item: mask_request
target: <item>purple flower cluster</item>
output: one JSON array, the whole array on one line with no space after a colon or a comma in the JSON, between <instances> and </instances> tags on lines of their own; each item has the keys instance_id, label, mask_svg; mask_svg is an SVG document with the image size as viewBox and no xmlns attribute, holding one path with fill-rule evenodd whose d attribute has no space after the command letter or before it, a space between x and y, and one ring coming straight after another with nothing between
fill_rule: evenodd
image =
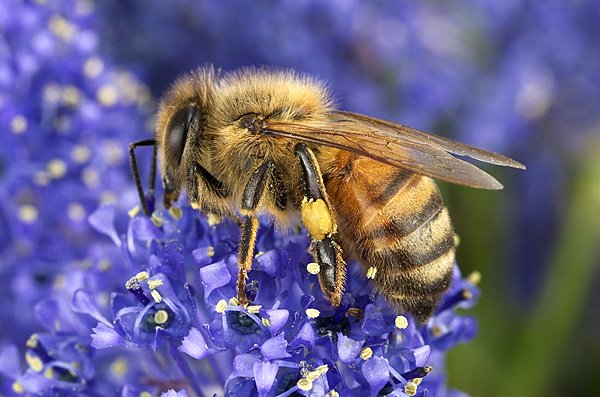
<instances>
[{"instance_id":1,"label":"purple flower cluster","mask_svg":"<svg viewBox=\"0 0 600 397\"><path fill-rule=\"evenodd\" d=\"M137 214L131 220L126 234L121 236L118 244L126 244L125 256L137 273L124 283L129 296L118 293L111 294L110 316L106 317L84 289L75 293L72 306L78 313L86 313L99 322L93 329L91 346L97 349L132 346L159 354L164 349L186 377L181 384L201 395L209 394L275 396L304 395L308 396L339 395L437 395L446 390L443 357L446 350L473 337L477 328L474 319L456 314L456 307L471 307L479 293L474 280L462 279L456 267L452 285L434 316L425 324L418 324L412 317L395 314L380 297L375 296L357 263L350 264L347 289L339 308L332 308L320 290L316 276L309 271L312 259L307 252L308 241L304 234L280 235L265 221L259 230L256 255L248 282L248 294L253 300L250 306L242 307L236 301L237 253L238 227L232 220L213 225L188 207L169 212L155 211L152 218ZM98 230L110 236L118 235L113 226L111 217L104 213L95 223ZM147 257L136 260L141 247L146 247ZM196 296L192 285L201 286ZM179 353L185 353L189 358L185 361ZM99 212L113 211L106 207Z\"/></svg>"},{"instance_id":2,"label":"purple flower cluster","mask_svg":"<svg viewBox=\"0 0 600 397\"><path fill-rule=\"evenodd\" d=\"M117 69L109 58L99 55L98 19L93 1L73 0L26 2L11 0L0 4L0 234L0 282L6 295L0 305L11 326L0 327L0 395L80 396L221 395L237 396L436 395L447 393L444 369L444 351L473 337L476 327L474 319L457 314L454 309L473 305L479 290L456 270L453 285L435 315L424 325L393 312L381 297L375 296L357 263L350 263L348 286L341 305L334 310L323 296L311 268L306 233L282 236L266 221L262 224L247 292L254 302L246 308L236 303L238 225L228 221L214 225L180 201L180 210L155 211L151 219L140 214L127 163L127 145L147 131L149 93L131 73ZM315 3L307 6L307 18L319 27L325 22L317 17L330 6ZM369 81L356 80L359 71L351 69L339 79L357 82L368 95ZM332 35L331 48L343 43L344 31ZM226 21L234 16L213 9L212 17ZM297 45L313 39L299 36ZM290 47L281 55L296 53ZM339 71L334 62L328 69ZM350 46L348 54L360 47Z\"/></svg>"},{"instance_id":3,"label":"purple flower cluster","mask_svg":"<svg viewBox=\"0 0 600 397\"><path fill-rule=\"evenodd\" d=\"M15 319L12 327L0 330L2 337L22 339L24 333L31 331L32 305L53 294L68 295L79 285L101 272L110 273L110 265L117 257L103 251L93 230L87 222L87 216L101 204L115 203L122 208L130 208L136 200L128 172L126 150L128 142L144 129L149 91L130 73L118 70L97 54L98 38L93 26L92 4L82 1L62 1L41 5L18 1L8 1L0 5L0 54L0 211L0 271L4 280L13 280L4 291L10 297L1 304L4 312Z\"/></svg>"}]
</instances>

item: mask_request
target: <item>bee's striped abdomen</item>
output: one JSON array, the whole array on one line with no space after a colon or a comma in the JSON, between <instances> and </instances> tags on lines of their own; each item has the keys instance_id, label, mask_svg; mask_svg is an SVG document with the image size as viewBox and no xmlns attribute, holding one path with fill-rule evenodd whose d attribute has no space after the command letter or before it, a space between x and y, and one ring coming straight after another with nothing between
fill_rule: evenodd
<instances>
[{"instance_id":1,"label":"bee's striped abdomen","mask_svg":"<svg viewBox=\"0 0 600 397\"><path fill-rule=\"evenodd\" d=\"M363 157L348 158L345 164L346 173L331 173L326 180L326 185L337 216L345 248L354 252L367 271L371 266L377 269L373 281L376 287L393 305L424 319L430 315L440 297L449 287L454 259L454 234L448 212L444 206L437 187L432 179L400 169L382 164Z\"/></svg>"}]
</instances>

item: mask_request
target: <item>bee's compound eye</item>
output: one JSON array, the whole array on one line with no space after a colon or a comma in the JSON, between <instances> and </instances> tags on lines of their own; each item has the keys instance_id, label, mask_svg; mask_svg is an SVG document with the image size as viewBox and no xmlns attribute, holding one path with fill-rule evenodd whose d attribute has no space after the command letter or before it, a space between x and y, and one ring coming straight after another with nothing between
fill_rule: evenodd
<instances>
[{"instance_id":1,"label":"bee's compound eye","mask_svg":"<svg viewBox=\"0 0 600 397\"><path fill-rule=\"evenodd\" d=\"M196 106L188 106L177 111L170 121L167 143L170 151L178 164L181 162L188 134L191 128L198 128L199 110Z\"/></svg>"}]
</instances>

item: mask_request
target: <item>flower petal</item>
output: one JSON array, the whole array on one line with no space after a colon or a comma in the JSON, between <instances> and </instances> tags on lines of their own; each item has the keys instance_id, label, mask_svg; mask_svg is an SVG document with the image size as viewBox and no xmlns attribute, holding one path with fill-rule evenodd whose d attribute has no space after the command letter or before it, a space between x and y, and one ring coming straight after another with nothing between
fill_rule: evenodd
<instances>
[{"instance_id":1,"label":"flower petal","mask_svg":"<svg viewBox=\"0 0 600 397\"><path fill-rule=\"evenodd\" d=\"M92 329L94 333L92 335L92 341L91 346L97 349L100 349L112 347L125 346L126 344L118 333L114 329L107 326L105 324L99 323L96 327Z\"/></svg>"},{"instance_id":2,"label":"flower petal","mask_svg":"<svg viewBox=\"0 0 600 397\"><path fill-rule=\"evenodd\" d=\"M275 359L291 357L291 356L286 349L288 344L282 333L276 336L271 338L264 342L260 348L262 354L265 360L271 360Z\"/></svg>"},{"instance_id":3,"label":"flower petal","mask_svg":"<svg viewBox=\"0 0 600 397\"><path fill-rule=\"evenodd\" d=\"M219 262L200 268L200 278L202 283L204 287L204 291L205 299L209 297L212 292L216 289L226 285L231 281L231 275L224 261L219 261Z\"/></svg>"},{"instance_id":4,"label":"flower petal","mask_svg":"<svg viewBox=\"0 0 600 397\"><path fill-rule=\"evenodd\" d=\"M95 302L89 293L82 289L79 289L74 292L71 302L71 306L72 310L78 313L86 314L90 316L101 323L105 324L106 326L111 327L111 323L102 315Z\"/></svg>"},{"instance_id":5,"label":"flower petal","mask_svg":"<svg viewBox=\"0 0 600 397\"><path fill-rule=\"evenodd\" d=\"M235 355L233 362L233 366L232 377L243 377L250 378L254 376L254 370L253 368L255 364L260 362L260 358L255 354L247 353L242 354Z\"/></svg>"},{"instance_id":6,"label":"flower petal","mask_svg":"<svg viewBox=\"0 0 600 397\"><path fill-rule=\"evenodd\" d=\"M284 326L287 321L289 317L289 310L280 309L278 310L267 310L267 315L268 313L270 323L268 327L273 334L275 334Z\"/></svg>"},{"instance_id":7,"label":"flower petal","mask_svg":"<svg viewBox=\"0 0 600 397\"><path fill-rule=\"evenodd\" d=\"M19 376L21 369L20 354L16 346L12 345L7 345L0 353L0 373L10 379L14 380Z\"/></svg>"},{"instance_id":8,"label":"flower petal","mask_svg":"<svg viewBox=\"0 0 600 397\"><path fill-rule=\"evenodd\" d=\"M199 360L203 359L212 353L211 349L209 349L201 332L196 328L191 328L189 333L183 340L181 346L179 346L178 350L189 355L190 356Z\"/></svg>"},{"instance_id":9,"label":"flower petal","mask_svg":"<svg viewBox=\"0 0 600 397\"><path fill-rule=\"evenodd\" d=\"M161 397L188 397L188 396L187 392L183 389L179 391L176 392L175 390L171 389L170 389L166 392L161 394Z\"/></svg>"},{"instance_id":10,"label":"flower petal","mask_svg":"<svg viewBox=\"0 0 600 397\"><path fill-rule=\"evenodd\" d=\"M353 362L358 356L365 341L358 341L350 338L346 336L341 333L338 333L338 337L337 346L339 359L344 363L349 364Z\"/></svg>"},{"instance_id":11,"label":"flower petal","mask_svg":"<svg viewBox=\"0 0 600 397\"><path fill-rule=\"evenodd\" d=\"M260 397L266 396L271 389L279 368L277 364L266 362L258 362L253 365L253 376L255 380L258 391Z\"/></svg>"},{"instance_id":12,"label":"flower petal","mask_svg":"<svg viewBox=\"0 0 600 397\"><path fill-rule=\"evenodd\" d=\"M104 205L95 210L88 218L90 225L99 232L106 235L111 238L115 245L120 246L121 242L117 232L115 228L114 222L115 216L115 209L114 205Z\"/></svg>"},{"instance_id":13,"label":"flower petal","mask_svg":"<svg viewBox=\"0 0 600 397\"><path fill-rule=\"evenodd\" d=\"M365 378L369 384L372 397L376 396L389 380L389 375L388 360L382 357L374 356L364 362L362 366L362 371Z\"/></svg>"}]
</instances>

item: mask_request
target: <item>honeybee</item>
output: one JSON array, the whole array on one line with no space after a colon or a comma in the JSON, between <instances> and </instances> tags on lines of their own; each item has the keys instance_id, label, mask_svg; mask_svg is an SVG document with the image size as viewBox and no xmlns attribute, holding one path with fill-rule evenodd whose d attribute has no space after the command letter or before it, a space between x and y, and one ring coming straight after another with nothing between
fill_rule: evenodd
<instances>
[{"instance_id":1,"label":"honeybee","mask_svg":"<svg viewBox=\"0 0 600 397\"><path fill-rule=\"evenodd\" d=\"M149 213L135 162L134 148L153 145L158 157L164 188L164 207L169 208L182 189L186 190L191 206L218 217L240 217L239 270L237 283L238 301L247 305L246 280L251 267L260 214L270 214L276 224L284 228L302 222L311 240L310 251L317 265L320 288L334 307L340 304L346 276L346 259L353 257L359 260L378 291L398 310L411 313L423 321L430 316L440 297L449 287L455 252L454 234L451 220L433 178L481 189L501 189L502 185L490 175L470 163L453 156L458 155L497 165L525 169L523 165L507 157L387 121L338 110L326 85L315 78L289 70L246 68L221 75L209 66L197 69L178 78L160 100L156 121L155 139L136 142L130 146L130 160L144 212Z\"/></svg>"}]
</instances>

